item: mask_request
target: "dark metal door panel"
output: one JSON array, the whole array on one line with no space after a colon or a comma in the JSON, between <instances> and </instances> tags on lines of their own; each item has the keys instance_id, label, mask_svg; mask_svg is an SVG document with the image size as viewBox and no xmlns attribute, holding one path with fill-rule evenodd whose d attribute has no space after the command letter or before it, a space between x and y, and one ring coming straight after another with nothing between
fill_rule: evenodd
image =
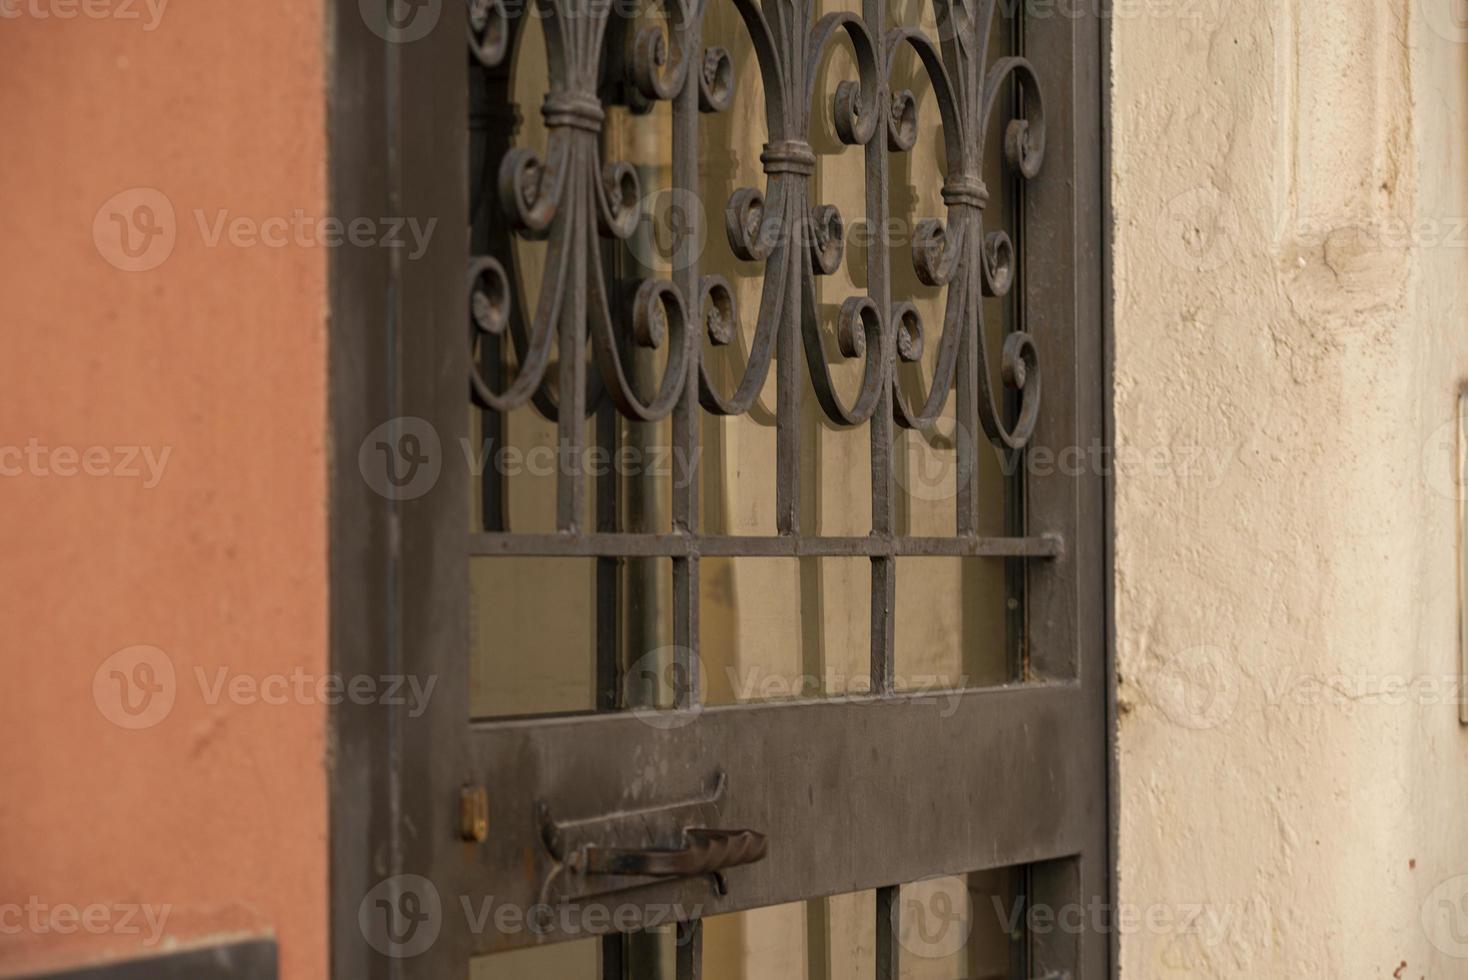
<instances>
[{"instance_id":1,"label":"dark metal door panel","mask_svg":"<svg viewBox=\"0 0 1468 980\"><path fill-rule=\"evenodd\" d=\"M891 457L895 429L929 424L931 413L899 399L892 377L915 339L891 283L889 249L867 249L864 291L844 305L835 324L838 347L866 366L854 403L834 392L822 358L809 280L838 256L839 227L811 184L810 111L832 113L840 136L865 158L866 217L880 226L889 213L889 162L904 149L904 102L879 69L898 45L917 49L934 81L948 144L943 236L927 225L915 250L920 274L947 284L958 328L944 385L957 411L1005 453L1103 448L1100 27L1096 15L1046 3L1016 14L1026 63L983 64L977 26L1004 0L960 4L981 16L958 17L940 0L935 37L891 31L885 0L818 25L810 0L750 0L740 8L759 47L771 128L760 188L729 203L731 243L763 264L769 311L751 371L769 370L778 388L777 534L764 537L701 534L698 481L674 489L670 532L626 528L613 496L584 527L585 482L561 479L553 534L522 534L487 516L482 533L466 531L471 482L452 449L468 437L468 379L477 405L496 412L540 410L550 381L567 396L555 415L560 440L578 449L607 418L667 416L678 447L697 447L704 414L742 413L748 405L699 376L702 338L726 328L703 315L720 290L690 258L670 278L632 291L633 313L603 297L603 257L625 230L626 170L601 157L598 133L610 101L671 101L671 167L678 186L696 185L700 117L724 102L720 56L699 42L700 7L665 3L661 37L616 29L606 5L543 0L536 9L565 45L553 57L547 145L522 148L500 130L475 143L466 119L492 129L485 72L502 60L510 7L470 0L468 28L453 2L423 36L381 39L362 25L357 0L340 0L337 31L344 51L333 96L338 207L346 214L402 214L438 224L423 257L334 255L334 342L333 425L343 471L334 487L333 642L342 669L437 677L428 710L341 708L336 721L333 854L335 967L340 977L464 976L469 955L566 938L553 915L545 929L477 929L450 912L426 949L393 944L391 921L358 916L365 895L392 878L422 875L449 909L488 897L527 910L571 907L590 932L638 924L587 914L596 904L683 910L680 976L697 975L698 916L877 887L878 976L897 976L891 911L902 882L999 866L1030 865L1028 901L1055 906L1108 900L1104 468L1056 469L1017 483L1006 536L979 535L975 495L960 488L951 538L904 536L894 515ZM513 555L586 555L605 570L626 559L660 555L671 563L681 713L653 723L617 702L618 664L608 644L598 643L599 715L472 722L468 693L469 563ZM716 555L855 556L871 560L871 699L698 707L700 563ZM894 691L898 558L942 554L1002 562L1019 588L1017 684L932 699ZM800 528L799 393L804 371L828 424L870 432L872 517L871 535L823 538ZM410 499L376 500L360 491L355 448L384 415L425 422L446 449L433 489ZM1011 239L985 236L980 126L995 68L1026 93L1015 122L995 130L1024 186L1019 232ZM566 275L554 298L529 297L519 328L504 317L504 239L513 225L542 238ZM1033 938L1027 962L1032 975L1102 976L1108 965L1106 937L1088 932ZM860 70L834 106L807 106L808 52L835 30L848 36ZM656 396L635 396L617 375L620 345L657 340L673 365ZM1024 310L1022 329L990 351L976 322L981 294L1008 287ZM506 373L482 352L520 328L529 346L518 360L529 381L505 394ZM385 169L359 172L340 141L384 140ZM764 241L758 201L811 239ZM590 872L595 867L695 869L688 878ZM529 352L539 337L576 353L555 363ZM942 323L931 323L926 343L944 345Z\"/></svg>"}]
</instances>

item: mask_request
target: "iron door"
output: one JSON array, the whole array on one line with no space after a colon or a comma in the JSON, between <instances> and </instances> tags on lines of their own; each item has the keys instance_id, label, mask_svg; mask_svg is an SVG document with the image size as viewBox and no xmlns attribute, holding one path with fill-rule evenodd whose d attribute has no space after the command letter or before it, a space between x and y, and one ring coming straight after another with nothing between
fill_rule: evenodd
<instances>
[{"instance_id":1,"label":"iron door","mask_svg":"<svg viewBox=\"0 0 1468 980\"><path fill-rule=\"evenodd\" d=\"M425 252L335 259L337 488L336 661L436 678L429 702L383 713L343 710L337 720L333 837L337 976L466 977L472 957L599 936L602 975L634 975L628 936L674 927L678 977L700 976L702 923L718 915L829 896L868 892L876 977L901 974L904 884L1007 867L1023 909L1092 909L1109 897L1100 22L1082 7L983 0L926 0L919 16L889 0L820 7L816 0L547 0L390 4L381 23L354 0L341 4L333 130L337 205L437 221ZM707 569L754 561L853 561L866 571L853 600L867 684L708 704ZM902 682L900 633L923 602L920 561L970 561L1003 581L1004 676L917 691ZM496 677L471 674L471 646L537 616L545 632L575 620L591 639L585 706L487 717L473 701ZM504 469L458 447L508 447L523 416L554 437L546 529L516 528ZM1112 962L1108 938L1088 916L1074 928L1025 929L1017 916L1012 975L1101 977ZM653 220L643 164L614 156L613 120L657 119L659 165L679 214L662 266L650 273L626 259ZM954 433L948 533L914 531L898 446L935 427ZM737 97L759 100L758 178L716 201L708 191L709 133ZM580 560L588 570L586 596L560 603L534 571L520 576L513 609L487 618L472 570L517 560ZM832 456L812 464L810 442L858 432L868 465L834 476L870 505L854 534L811 519L812 486L830 487ZM774 454L769 467L710 477L700 449L726 421L763 411ZM653 430L690 466L662 484L584 470L594 448L615 455ZM772 527L762 534L709 526L707 493L740 484L769 487ZM667 618L654 659L629 610L655 591ZM368 444L381 445L394 482L386 492L363 492ZM704 36L714 15L742 30L742 56ZM539 105L515 105L517 77L544 76ZM855 176L830 180L820 168L837 151L860 163ZM998 465L1004 493L987 497L971 474ZM906 186L942 199L933 215L900 200ZM723 275L706 255L714 246L734 254L739 276ZM427 489L403 489L409 463L433 470ZM370 167L347 149L375 143L388 151ZM843 50L846 77L827 79L830 48ZM1009 312L997 332L983 318L995 301ZM940 163L919 175L907 157L921 151ZM733 372L710 366L731 346L740 354ZM860 217L827 202L838 194L860 201ZM913 282L937 296L922 317ZM837 269L856 286L829 288Z\"/></svg>"}]
</instances>

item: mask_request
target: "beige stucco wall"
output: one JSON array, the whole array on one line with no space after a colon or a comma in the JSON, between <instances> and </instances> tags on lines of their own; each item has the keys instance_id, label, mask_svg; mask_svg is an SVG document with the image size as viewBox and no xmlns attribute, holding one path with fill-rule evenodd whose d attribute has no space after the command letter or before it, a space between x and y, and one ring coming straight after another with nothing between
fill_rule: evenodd
<instances>
[{"instance_id":1,"label":"beige stucco wall","mask_svg":"<svg viewBox=\"0 0 1468 980\"><path fill-rule=\"evenodd\" d=\"M1120 4L1112 26L1117 440L1124 465L1116 486L1116 598L1120 717L1120 898L1130 923L1120 943L1125 976L1468 977L1468 911L1455 903L1467 890L1468 730L1458 726L1457 496L1451 474L1455 388L1468 375L1465 87L1468 31L1454 29L1448 0L1163 0Z\"/></svg>"}]
</instances>

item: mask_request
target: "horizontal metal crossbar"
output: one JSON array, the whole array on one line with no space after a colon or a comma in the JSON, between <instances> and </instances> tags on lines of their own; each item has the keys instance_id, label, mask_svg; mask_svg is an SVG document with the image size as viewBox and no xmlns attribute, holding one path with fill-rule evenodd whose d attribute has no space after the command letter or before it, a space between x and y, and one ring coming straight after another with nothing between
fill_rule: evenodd
<instances>
[{"instance_id":1,"label":"horizontal metal crossbar","mask_svg":"<svg viewBox=\"0 0 1468 980\"><path fill-rule=\"evenodd\" d=\"M596 923L628 923L639 916L696 917L872 888L943 874L1047 860L1080 853L1100 796L1089 791L1104 777L1091 755L1074 749L1097 731L1097 702L1076 682L1054 682L965 691L616 713L471 725L471 772L490 788L489 807L498 830L476 851L463 851L462 886L469 897L493 893L496 902L527 908L552 899L558 913L543 932L481 930L473 939L478 952L572 938L559 930L604 931ZM726 888L706 876L677 881L618 878L611 894L560 871L543 832L546 809L566 824L596 823L598 840L609 846L677 846L684 824L750 828L769 839L764 860L724 871ZM893 846L907 840L923 842L921 847Z\"/></svg>"},{"instance_id":2,"label":"horizontal metal crossbar","mask_svg":"<svg viewBox=\"0 0 1468 980\"><path fill-rule=\"evenodd\" d=\"M1000 558L1057 558L1064 554L1064 541L1058 534L1020 537L982 537L968 534L949 538L874 535L839 537L764 536L602 533L580 534L560 533L542 534L488 533L470 535L469 554L478 557L542 556L563 557L989 557Z\"/></svg>"}]
</instances>

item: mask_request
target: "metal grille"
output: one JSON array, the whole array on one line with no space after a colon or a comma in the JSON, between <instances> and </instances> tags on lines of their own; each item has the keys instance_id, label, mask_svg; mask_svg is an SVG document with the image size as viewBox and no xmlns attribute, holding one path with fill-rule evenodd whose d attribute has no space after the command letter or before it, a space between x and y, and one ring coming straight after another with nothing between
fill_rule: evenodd
<instances>
[{"instance_id":1,"label":"metal grille","mask_svg":"<svg viewBox=\"0 0 1468 980\"><path fill-rule=\"evenodd\" d=\"M814 0L733 0L751 39L763 83L768 135L761 157L765 186L738 188L723 207L724 232L735 256L764 266L758 310L742 311L725 277L701 274L697 250L703 209L688 209L674 247L673 278L614 282L606 242L630 238L640 221L638 171L626 161L604 161L599 136L611 102L644 111L657 100L672 102L672 178L674 193L697 194L701 115L727 110L736 84L728 51L702 43L703 0L661 0L666 23L642 26L617 14L609 0L540 0L551 81L541 111L548 135L545 147L511 146L505 65L520 23L501 2L475 2L470 19L472 126L471 209L476 231L468 283L476 361L469 390L495 432L502 414L530 405L558 424L558 460L579 460L588 445L588 418L614 410L637 423L672 416L674 454L696 460L700 411L728 417L746 414L777 364L776 536L700 534L697 479L680 481L673 489L672 534L620 531L614 499L599 500L597 528L584 529L586 483L578 466L559 467L556 534L514 534L504 529L503 492L486 487L485 533L474 535L470 554L672 558L674 646L682 652L677 703L688 704L697 690L699 556L870 557L872 691L892 692L896 558L903 556L1050 558L1064 547L1059 535L978 536L973 440L957 440L956 529L952 538L894 534L893 428L930 429L953 397L958 423L983 431L1001 452L1018 454L1032 437L1041 409L1037 343L1025 329L1009 332L999 351L986 350L982 296L1005 296L1017 279L1017 251L1008 231L984 229L991 191L982 177L986 133L998 128L1008 168L1026 181L1039 176L1046 146L1039 75L1028 60L1013 55L985 64L999 3L933 0L935 37L909 26L887 30L886 0L865 0L862 13L816 14ZM910 259L920 282L946 288L944 316L934 341L911 299L891 295L888 162L917 141L919 106L911 91L889 88L894 60L903 47L914 52L932 87L948 167L940 180L946 215L917 222ZM836 427L868 427L871 441L871 534L860 538L802 534L799 509L801 371L806 371L822 412ZM846 217L811 196L817 158L810 143L813 112L829 112L841 142L865 149L866 221L878 238L867 251L867 294L846 297L832 325L821 324L814 279L835 272L844 260ZM746 315L753 322L749 358L733 391L721 391L703 360L704 345L728 345ZM548 241L540 292L525 297L511 271L513 236ZM839 34L855 54L857 78L840 82L829 105L817 98L817 67ZM666 350L666 367L652 398L642 398L631 380L632 346ZM860 390L846 402L832 376L823 334L833 326L838 356L862 361ZM898 363L917 363L927 342L939 345L923 398L908 399L897 379ZM993 128L990 119L1013 85L1021 92L1021 115ZM1009 394L991 385L991 359ZM558 349L556 378L548 377L553 346Z\"/></svg>"},{"instance_id":2,"label":"metal grille","mask_svg":"<svg viewBox=\"0 0 1468 980\"><path fill-rule=\"evenodd\" d=\"M984 64L999 3L933 0L936 38L908 26L889 30L886 0L865 0L862 12L818 15L813 0L733 0L752 41L764 89L768 139L760 155L765 186L738 188L723 207L727 243L739 259L764 265L758 310L742 312L725 277L701 274L697 250L704 209L688 209L674 245L673 278L616 283L606 242L631 238L640 220L638 171L626 161L604 161L600 136L609 100L645 112L655 101L671 101L673 192L694 195L699 186L700 115L728 110L735 82L729 53L701 39L705 0L662 0L666 24L643 26L618 18L608 1L541 0L551 82L541 110L548 134L544 148L511 144L505 65L519 28L502 3L477 2L471 10L471 213L475 226L468 282L474 358L469 393L500 440L503 414L531 405L558 425L558 461L580 459L588 443L588 418L599 418L598 439L617 438L611 410L641 424L672 416L673 453L695 460L701 412L733 417L748 412L777 363L776 536L700 534L696 478L674 485L671 534L620 530L613 481L599 486L596 530L584 529L586 483L578 466L559 468L556 534L509 534L496 474L484 489L484 533L473 536L470 555L584 556L601 559L598 685L600 707L617 708L618 668L608 609L615 603L615 558L672 558L675 707L691 707L699 689L699 562L701 556L870 557L871 690L893 694L897 557L1050 558L1064 547L1059 535L982 537L977 534L976 445L957 440L956 535L937 539L894 534L894 425L921 430L935 425L951 396L958 424L979 427L1002 453L1018 454L1032 437L1042 404L1036 342L1022 329L1008 333L999 352L986 350L982 298L1007 295L1017 278L1016 247L1007 231L985 229L984 141L1000 99L1017 83L1020 114L1002 126L1004 160L1022 181L1039 177L1045 149L1043 101L1037 72L1023 56ZM917 223L910 258L919 282L947 288L943 319L932 341L913 301L892 294L889 243L881 236L867 251L867 292L844 299L833 327L838 353L863 364L855 399L843 400L828 363L814 282L844 262L846 217L813 197L812 112L829 112L841 142L864 148L866 221L884 237L889 226L889 160L916 143L919 105L912 92L889 87L894 60L904 46L915 54L931 85L948 166L941 178L945 216ZM825 416L837 427L868 427L871 443L871 534L860 538L802 534L799 505L802 369ZM747 314L753 318L749 358L733 391L721 391L703 360L704 345L728 345ZM856 78L840 82L829 105L817 98L817 70L824 52L842 33L855 53ZM539 295L523 296L513 275L512 235L548 241ZM633 346L666 350L666 367L651 399L641 398L632 380ZM918 363L926 343L939 345L925 397L909 401L898 382L898 363ZM697 924L687 939L680 975L697 972ZM895 972L896 946L887 927L879 931L882 961ZM1008 398L991 388L990 359L996 357ZM894 906L897 886L878 891L878 913ZM554 389L549 379L553 340L559 352ZM519 369L509 378L507 342ZM613 945L604 961L621 961Z\"/></svg>"}]
</instances>

